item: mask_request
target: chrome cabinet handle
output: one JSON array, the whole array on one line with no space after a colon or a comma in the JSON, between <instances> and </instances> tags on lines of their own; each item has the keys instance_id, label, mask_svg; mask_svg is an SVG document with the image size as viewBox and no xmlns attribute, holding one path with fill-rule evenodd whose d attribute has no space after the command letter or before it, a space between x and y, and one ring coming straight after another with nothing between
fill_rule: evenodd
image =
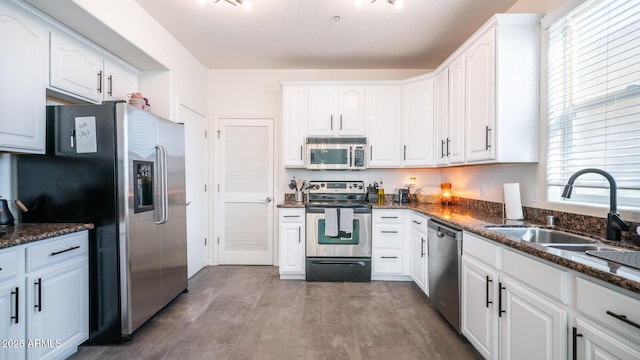
<instances>
[{"instance_id":1,"label":"chrome cabinet handle","mask_svg":"<svg viewBox=\"0 0 640 360\"><path fill-rule=\"evenodd\" d=\"M381 256L381 259L398 259L398 257L396 256Z\"/></svg>"},{"instance_id":2,"label":"chrome cabinet handle","mask_svg":"<svg viewBox=\"0 0 640 360\"><path fill-rule=\"evenodd\" d=\"M451 155L449 148L449 144L451 143L451 140L448 138L447 137L446 150L447 148L446 155L449 156Z\"/></svg>"},{"instance_id":3,"label":"chrome cabinet handle","mask_svg":"<svg viewBox=\"0 0 640 360\"><path fill-rule=\"evenodd\" d=\"M421 257L424 257L425 256L424 249L425 242L424 238L421 238Z\"/></svg>"},{"instance_id":4,"label":"chrome cabinet handle","mask_svg":"<svg viewBox=\"0 0 640 360\"><path fill-rule=\"evenodd\" d=\"M287 218L297 218L301 216L299 215L285 215L282 217Z\"/></svg>"},{"instance_id":5,"label":"chrome cabinet handle","mask_svg":"<svg viewBox=\"0 0 640 360\"><path fill-rule=\"evenodd\" d=\"M97 75L98 77L98 87L97 89L98 93L102 93L102 71L99 71Z\"/></svg>"},{"instance_id":6,"label":"chrome cabinet handle","mask_svg":"<svg viewBox=\"0 0 640 360\"><path fill-rule=\"evenodd\" d=\"M340 130L344 129L343 128L343 124L342 115L340 115Z\"/></svg>"},{"instance_id":7,"label":"chrome cabinet handle","mask_svg":"<svg viewBox=\"0 0 640 360\"><path fill-rule=\"evenodd\" d=\"M301 242L301 227L298 227L298 238L300 244Z\"/></svg>"},{"instance_id":8,"label":"chrome cabinet handle","mask_svg":"<svg viewBox=\"0 0 640 360\"><path fill-rule=\"evenodd\" d=\"M300 148L300 160L303 160L303 145L301 145Z\"/></svg>"},{"instance_id":9,"label":"chrome cabinet handle","mask_svg":"<svg viewBox=\"0 0 640 360\"><path fill-rule=\"evenodd\" d=\"M330 120L330 130L333 130L333 115L331 115Z\"/></svg>"},{"instance_id":10,"label":"chrome cabinet handle","mask_svg":"<svg viewBox=\"0 0 640 360\"><path fill-rule=\"evenodd\" d=\"M404 145L404 156L403 160L406 160L407 147L408 146Z\"/></svg>"},{"instance_id":11,"label":"chrome cabinet handle","mask_svg":"<svg viewBox=\"0 0 640 360\"><path fill-rule=\"evenodd\" d=\"M382 230L381 233L389 233L396 234L399 232L397 231L388 231Z\"/></svg>"},{"instance_id":12,"label":"chrome cabinet handle","mask_svg":"<svg viewBox=\"0 0 640 360\"><path fill-rule=\"evenodd\" d=\"M414 220L412 220L413 222L419 225L421 224L421 222Z\"/></svg>"},{"instance_id":13,"label":"chrome cabinet handle","mask_svg":"<svg viewBox=\"0 0 640 360\"><path fill-rule=\"evenodd\" d=\"M444 158L445 156L444 148L445 142L444 138L442 141L441 139L441 158Z\"/></svg>"}]
</instances>

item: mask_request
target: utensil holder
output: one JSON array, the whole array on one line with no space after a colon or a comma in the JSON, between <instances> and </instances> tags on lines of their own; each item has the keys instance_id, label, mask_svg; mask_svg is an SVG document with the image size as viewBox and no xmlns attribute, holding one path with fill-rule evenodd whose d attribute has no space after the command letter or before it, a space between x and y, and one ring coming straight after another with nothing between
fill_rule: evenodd
<instances>
[{"instance_id":1,"label":"utensil holder","mask_svg":"<svg viewBox=\"0 0 640 360\"><path fill-rule=\"evenodd\" d=\"M301 191L296 191L295 194L295 202L296 202L300 203L304 201L304 193Z\"/></svg>"}]
</instances>

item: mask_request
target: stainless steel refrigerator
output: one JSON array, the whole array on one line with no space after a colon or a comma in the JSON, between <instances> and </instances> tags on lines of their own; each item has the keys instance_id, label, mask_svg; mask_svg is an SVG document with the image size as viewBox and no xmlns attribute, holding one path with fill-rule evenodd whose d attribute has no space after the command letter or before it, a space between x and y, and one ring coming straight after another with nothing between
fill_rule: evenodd
<instances>
[{"instance_id":1,"label":"stainless steel refrigerator","mask_svg":"<svg viewBox=\"0 0 640 360\"><path fill-rule=\"evenodd\" d=\"M90 332L89 343L111 343L132 338L135 330L181 293L187 291L187 267L184 132L183 125L163 119L122 102L106 102L101 105L47 106L47 155L20 155L18 163L19 198L31 209L22 215L22 222L92 222L96 228L90 232Z\"/></svg>"}]
</instances>

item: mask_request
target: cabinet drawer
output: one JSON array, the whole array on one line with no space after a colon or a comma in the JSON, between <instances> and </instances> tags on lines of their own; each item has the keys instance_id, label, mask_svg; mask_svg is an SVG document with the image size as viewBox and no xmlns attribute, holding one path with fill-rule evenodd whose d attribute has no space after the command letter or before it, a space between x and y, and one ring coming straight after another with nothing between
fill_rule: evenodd
<instances>
[{"instance_id":1,"label":"cabinet drawer","mask_svg":"<svg viewBox=\"0 0 640 360\"><path fill-rule=\"evenodd\" d=\"M470 233L464 232L463 237L463 252L464 254L475 258L496 269L501 269L501 253L502 251L501 247Z\"/></svg>"},{"instance_id":2,"label":"cabinet drawer","mask_svg":"<svg viewBox=\"0 0 640 360\"><path fill-rule=\"evenodd\" d=\"M640 325L640 300L631 297L581 278L577 278L576 281L577 290L576 295L576 301L577 309L585 315L604 323L640 342L640 328L629 323L630 322Z\"/></svg>"},{"instance_id":3,"label":"cabinet drawer","mask_svg":"<svg viewBox=\"0 0 640 360\"><path fill-rule=\"evenodd\" d=\"M373 224L388 224L390 223L401 224L403 223L404 212L401 210L373 210Z\"/></svg>"},{"instance_id":4,"label":"cabinet drawer","mask_svg":"<svg viewBox=\"0 0 640 360\"><path fill-rule=\"evenodd\" d=\"M402 250L388 249L372 249L372 273L377 274L394 274L398 275L403 273L403 267Z\"/></svg>"},{"instance_id":5,"label":"cabinet drawer","mask_svg":"<svg viewBox=\"0 0 640 360\"><path fill-rule=\"evenodd\" d=\"M79 256L86 255L88 250L87 231L71 234L45 240L40 244L28 247L26 250L27 272L46 266L62 262Z\"/></svg>"},{"instance_id":6,"label":"cabinet drawer","mask_svg":"<svg viewBox=\"0 0 640 360\"><path fill-rule=\"evenodd\" d=\"M507 275L518 280L535 289L558 300L564 304L568 304L568 276L567 272L561 270L541 262L519 254L509 250L503 251L503 272Z\"/></svg>"},{"instance_id":7,"label":"cabinet drawer","mask_svg":"<svg viewBox=\"0 0 640 360\"><path fill-rule=\"evenodd\" d=\"M411 228L424 234L427 234L428 220L428 218L417 214L412 213L410 219Z\"/></svg>"},{"instance_id":8,"label":"cabinet drawer","mask_svg":"<svg viewBox=\"0 0 640 360\"><path fill-rule=\"evenodd\" d=\"M279 214L279 223L303 223L305 220L305 213L304 209L280 209Z\"/></svg>"},{"instance_id":9,"label":"cabinet drawer","mask_svg":"<svg viewBox=\"0 0 640 360\"><path fill-rule=\"evenodd\" d=\"M394 225L375 225L373 232L373 238L372 247L391 248L397 248L401 249L403 246L403 225Z\"/></svg>"},{"instance_id":10,"label":"cabinet drawer","mask_svg":"<svg viewBox=\"0 0 640 360\"><path fill-rule=\"evenodd\" d=\"M11 251L8 251L0 253L0 281L14 276L17 274L18 266L18 253L15 249Z\"/></svg>"}]
</instances>

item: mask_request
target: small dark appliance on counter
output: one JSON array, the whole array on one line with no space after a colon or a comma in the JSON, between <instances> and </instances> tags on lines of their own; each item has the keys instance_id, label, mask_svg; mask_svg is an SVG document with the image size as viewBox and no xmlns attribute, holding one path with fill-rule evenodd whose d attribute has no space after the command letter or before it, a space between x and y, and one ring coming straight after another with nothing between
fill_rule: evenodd
<instances>
[{"instance_id":1,"label":"small dark appliance on counter","mask_svg":"<svg viewBox=\"0 0 640 360\"><path fill-rule=\"evenodd\" d=\"M373 185L369 184L367 188L367 202L370 203L376 203L378 198L378 185L379 184L375 183Z\"/></svg>"},{"instance_id":2,"label":"small dark appliance on counter","mask_svg":"<svg viewBox=\"0 0 640 360\"><path fill-rule=\"evenodd\" d=\"M409 203L410 201L410 196L409 189L405 188L399 188L401 189L397 189L397 199L396 201L401 204L404 203Z\"/></svg>"}]
</instances>

